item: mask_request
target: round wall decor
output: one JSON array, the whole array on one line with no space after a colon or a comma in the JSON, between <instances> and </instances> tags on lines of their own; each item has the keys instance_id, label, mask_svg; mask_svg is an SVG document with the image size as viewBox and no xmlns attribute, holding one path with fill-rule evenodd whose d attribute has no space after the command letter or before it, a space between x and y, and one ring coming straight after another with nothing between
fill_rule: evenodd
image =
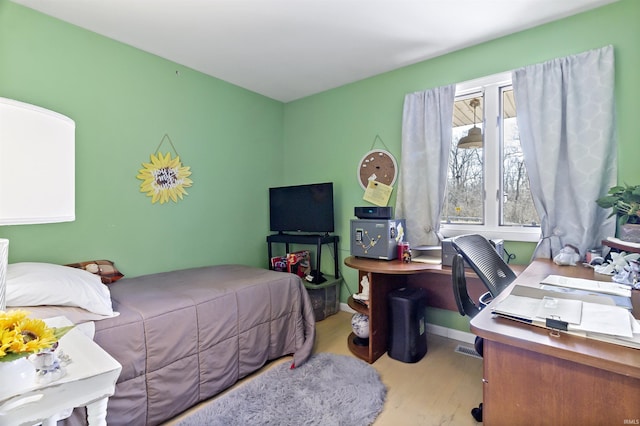
<instances>
[{"instance_id":1,"label":"round wall decor","mask_svg":"<svg viewBox=\"0 0 640 426\"><path fill-rule=\"evenodd\" d=\"M385 150L375 149L366 153L363 157L358 166L357 174L358 180L362 188L366 190L369 180L374 180L385 184L391 186L395 183L397 176L397 165L396 160L392 154Z\"/></svg>"}]
</instances>

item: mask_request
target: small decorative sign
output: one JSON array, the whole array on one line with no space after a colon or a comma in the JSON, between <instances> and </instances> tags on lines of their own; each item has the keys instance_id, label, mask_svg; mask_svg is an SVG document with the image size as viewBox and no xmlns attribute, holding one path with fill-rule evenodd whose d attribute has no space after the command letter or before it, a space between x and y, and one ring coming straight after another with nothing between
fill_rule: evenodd
<instances>
[{"instance_id":1,"label":"small decorative sign","mask_svg":"<svg viewBox=\"0 0 640 426\"><path fill-rule=\"evenodd\" d=\"M165 134L160 144L156 150L158 155L152 154L150 156L151 163L142 163L143 168L139 170L137 178L143 181L140 185L140 191L145 192L147 196L151 197L152 203L160 202L161 205L169 201L178 202L178 199L182 200L184 195L189 195L184 188L191 186L193 182L189 177L191 174L190 167L182 165L180 158L176 151L176 157L172 159L169 152L164 155L158 151L165 138L168 139L175 152L175 148L172 143L167 134Z\"/></svg>"}]
</instances>

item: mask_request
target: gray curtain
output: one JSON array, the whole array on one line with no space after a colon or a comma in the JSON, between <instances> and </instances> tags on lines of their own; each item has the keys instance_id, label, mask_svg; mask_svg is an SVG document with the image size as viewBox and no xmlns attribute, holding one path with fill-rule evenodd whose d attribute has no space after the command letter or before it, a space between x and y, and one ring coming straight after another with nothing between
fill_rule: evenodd
<instances>
[{"instance_id":1,"label":"gray curtain","mask_svg":"<svg viewBox=\"0 0 640 426\"><path fill-rule=\"evenodd\" d=\"M542 236L532 257L553 258L565 244L574 245L583 256L589 248L600 246L602 239L615 234L615 218L607 219L609 212L597 206L595 200L604 195L617 181L617 149L615 125L614 85L614 54L612 45L602 48L513 70L513 84L521 142L535 207L540 217Z\"/></svg>"},{"instance_id":2,"label":"gray curtain","mask_svg":"<svg viewBox=\"0 0 640 426\"><path fill-rule=\"evenodd\" d=\"M420 92L407 94L404 101L402 131L402 150L396 206L396 218L404 218L406 222L407 241L413 246L439 244L437 233L440 227L440 216L444 199L452 132L453 105L455 96L455 84Z\"/></svg>"}]
</instances>

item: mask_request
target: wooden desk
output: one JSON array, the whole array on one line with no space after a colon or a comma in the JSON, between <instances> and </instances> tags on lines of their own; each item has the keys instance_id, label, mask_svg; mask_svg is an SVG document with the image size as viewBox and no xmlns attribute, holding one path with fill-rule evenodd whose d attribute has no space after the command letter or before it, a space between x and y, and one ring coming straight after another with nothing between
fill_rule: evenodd
<instances>
[{"instance_id":1,"label":"wooden desk","mask_svg":"<svg viewBox=\"0 0 640 426\"><path fill-rule=\"evenodd\" d=\"M471 320L471 331L484 338L483 421L486 426L519 424L538 425L607 425L640 424L640 350L561 333L560 337L553 337L544 329L493 316L488 307ZM610 277L594 274L592 269L581 266L558 266L547 260L535 260L496 300L500 300L508 295L515 284L537 286L541 280L550 274L609 281ZM633 291L632 299L635 318L640 312L640 292Z\"/></svg>"},{"instance_id":2,"label":"wooden desk","mask_svg":"<svg viewBox=\"0 0 640 426\"><path fill-rule=\"evenodd\" d=\"M350 296L348 303L351 308L369 316L369 325L370 337L368 346L359 346L354 343L354 333L348 337L348 345L352 353L371 364L387 351L388 331L388 317L387 296L390 291L404 287L425 289L427 300L427 305L436 308L458 311L452 288L451 268L447 266L426 264L417 262L405 263L399 260L388 261L362 258L351 256L344 259L346 265L359 271L358 283L366 274L370 283L370 294L368 307L356 302ZM470 296L476 300L487 290L475 274L468 269L467 276L467 283ZM514 266L514 270L519 273L524 267Z\"/></svg>"}]
</instances>

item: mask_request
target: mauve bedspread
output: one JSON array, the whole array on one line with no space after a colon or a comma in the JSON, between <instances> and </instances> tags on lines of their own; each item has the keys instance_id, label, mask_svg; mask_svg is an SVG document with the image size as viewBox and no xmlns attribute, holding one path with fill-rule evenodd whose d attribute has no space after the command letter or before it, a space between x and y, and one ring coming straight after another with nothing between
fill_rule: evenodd
<instances>
[{"instance_id":1,"label":"mauve bedspread","mask_svg":"<svg viewBox=\"0 0 640 426\"><path fill-rule=\"evenodd\" d=\"M309 297L299 276L240 265L221 265L168 272L120 280L110 286L114 310L120 312L120 316L96 322L95 341L123 365L122 372L116 386L116 393L109 399L107 419L108 425L156 425L171 418L197 403L221 392L243 377L262 367L267 361L293 353L295 366L304 363L312 353L315 336L315 321ZM75 412L69 423L75 423L80 416Z\"/></svg>"}]
</instances>

